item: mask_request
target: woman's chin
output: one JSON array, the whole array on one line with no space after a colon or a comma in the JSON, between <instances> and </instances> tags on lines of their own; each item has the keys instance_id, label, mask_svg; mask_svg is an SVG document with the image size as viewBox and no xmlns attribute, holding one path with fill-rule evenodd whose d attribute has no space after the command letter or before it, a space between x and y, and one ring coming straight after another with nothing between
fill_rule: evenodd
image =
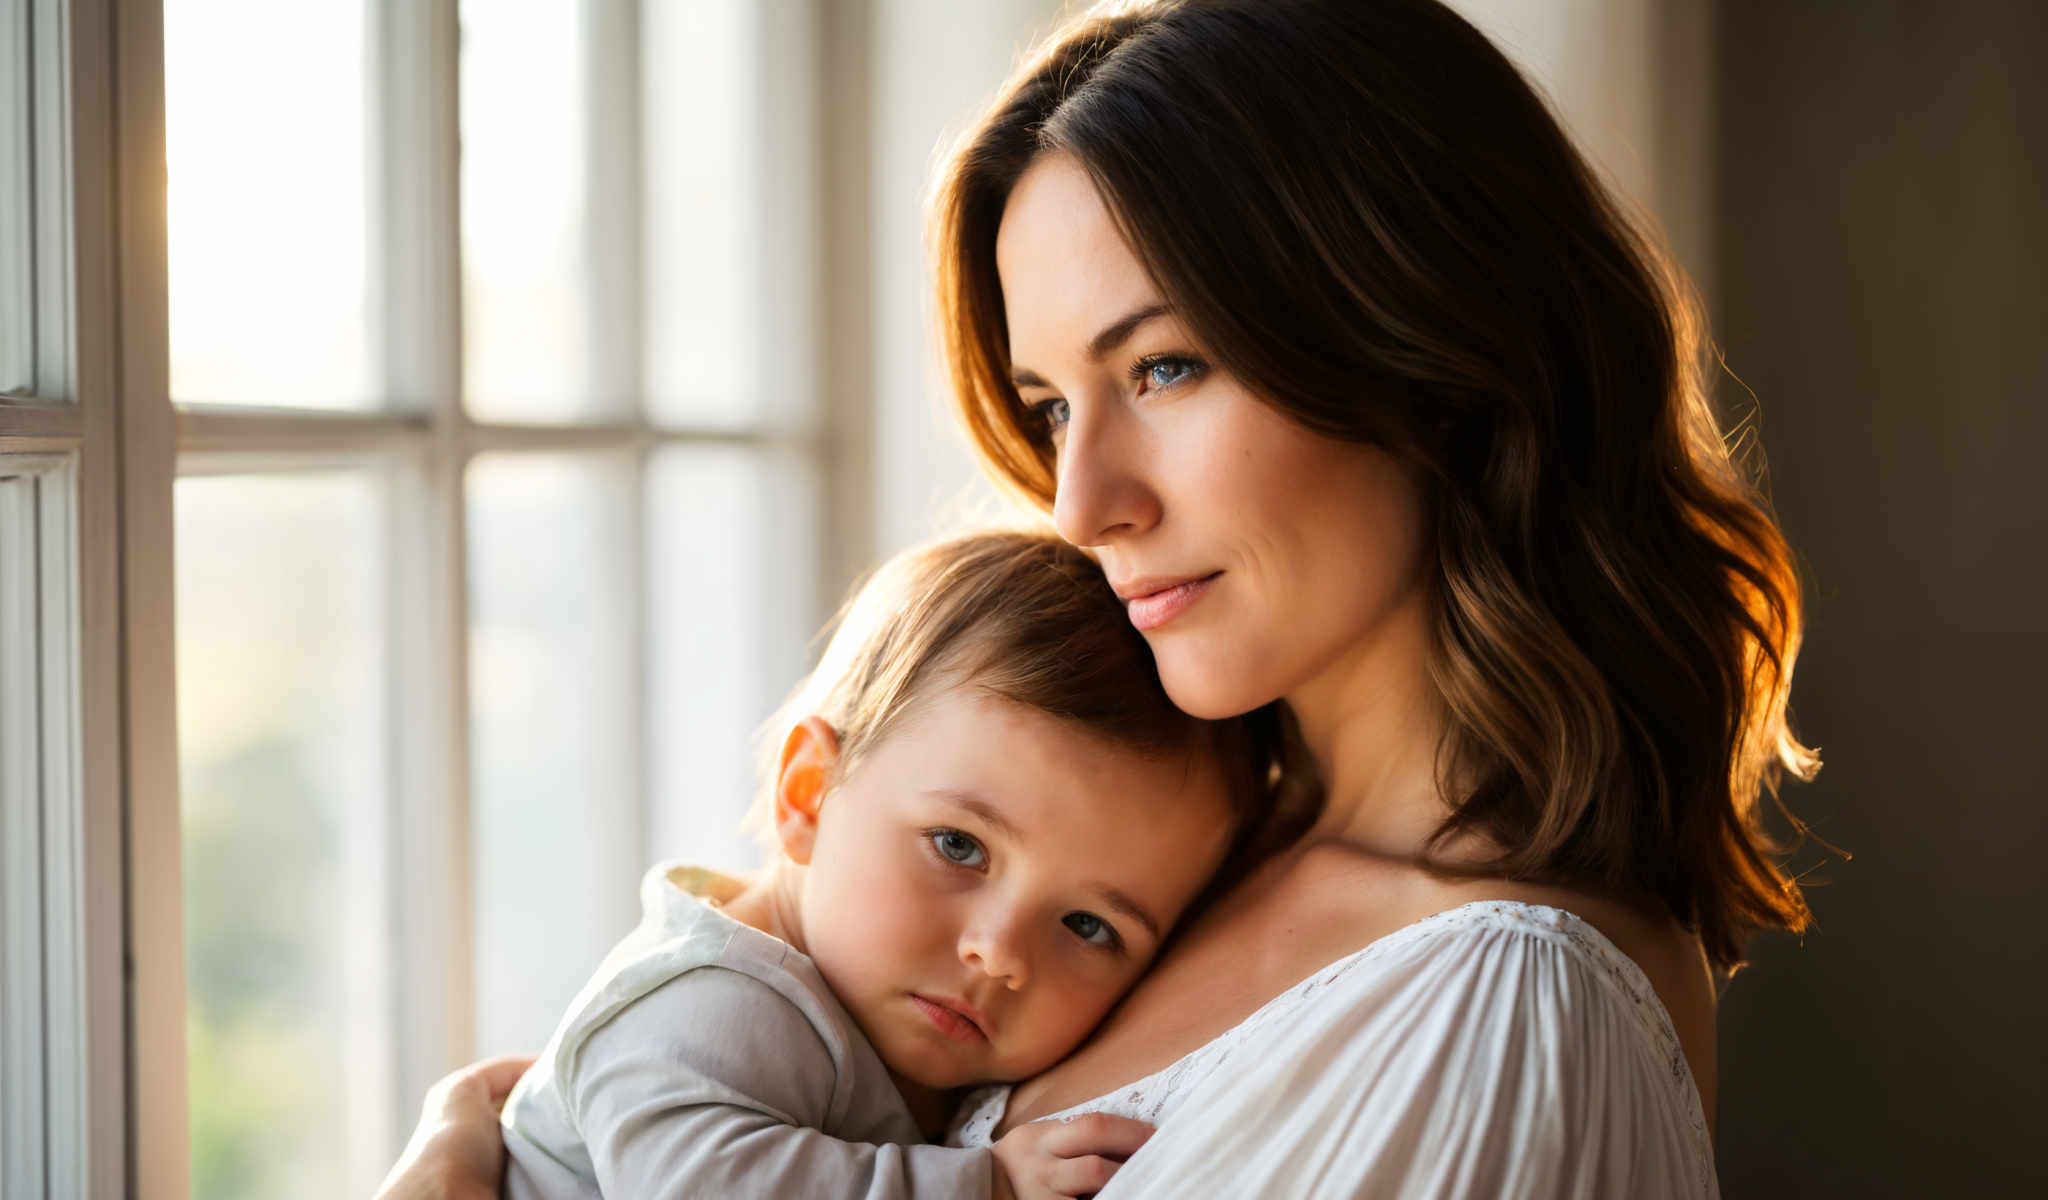
<instances>
[{"instance_id":1,"label":"woman's chin","mask_svg":"<svg viewBox=\"0 0 2048 1200\"><path fill-rule=\"evenodd\" d=\"M1176 647L1174 652L1160 652L1155 646L1155 661L1164 691L1176 706L1191 716L1206 720L1221 720L1242 715L1260 707L1277 697L1244 686L1248 673L1223 669L1217 659L1189 653L1190 648Z\"/></svg>"}]
</instances>

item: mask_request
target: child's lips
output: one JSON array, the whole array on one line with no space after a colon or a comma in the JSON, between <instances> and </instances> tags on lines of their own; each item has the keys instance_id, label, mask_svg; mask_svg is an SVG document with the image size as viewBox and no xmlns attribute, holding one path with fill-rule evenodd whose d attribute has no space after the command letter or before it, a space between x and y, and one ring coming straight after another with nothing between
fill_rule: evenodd
<instances>
[{"instance_id":1,"label":"child's lips","mask_svg":"<svg viewBox=\"0 0 2048 1200\"><path fill-rule=\"evenodd\" d=\"M985 1031L985 1016L963 1001L950 998L937 999L913 993L911 999L925 1017L941 1032L953 1039L965 1043L980 1043L988 1041Z\"/></svg>"}]
</instances>

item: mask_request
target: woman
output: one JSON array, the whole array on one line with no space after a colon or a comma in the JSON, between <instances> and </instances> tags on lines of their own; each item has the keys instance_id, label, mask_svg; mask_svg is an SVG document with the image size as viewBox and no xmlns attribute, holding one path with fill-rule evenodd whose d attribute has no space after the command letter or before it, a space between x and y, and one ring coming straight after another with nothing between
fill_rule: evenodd
<instances>
[{"instance_id":1,"label":"woman","mask_svg":"<svg viewBox=\"0 0 2048 1200\"><path fill-rule=\"evenodd\" d=\"M1682 280L1619 212L1523 79L1477 31L1433 0L1167 0L1108 8L1075 20L1019 72L952 160L934 203L940 313L962 413L991 472L1096 555L1152 647L1167 693L1190 713L1218 717L1284 701L1323 790L1315 823L1217 899L1079 1053L1011 1093L970 1103L963 1139L1079 1107L1143 1116L1160 1128L1104 1195L1713 1195L1714 984L1756 929L1803 929L1808 912L1759 823L1761 796L1818 763L1790 734L1784 712L1802 620L1790 554L1759 498L1734 469L1704 392L1701 332ZM472 1155L490 1132L473 1117L440 1127ZM446 1148L416 1157L410 1181L456 1161ZM481 1073L450 1088L489 1091Z\"/></svg>"}]
</instances>

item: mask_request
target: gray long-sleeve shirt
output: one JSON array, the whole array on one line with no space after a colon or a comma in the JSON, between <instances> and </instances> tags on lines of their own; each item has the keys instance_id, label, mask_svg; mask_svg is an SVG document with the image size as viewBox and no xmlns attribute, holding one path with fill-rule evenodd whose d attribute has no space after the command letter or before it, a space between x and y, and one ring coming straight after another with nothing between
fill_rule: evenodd
<instances>
[{"instance_id":1,"label":"gray long-sleeve shirt","mask_svg":"<svg viewBox=\"0 0 2048 1200\"><path fill-rule=\"evenodd\" d=\"M716 895L732 882L694 868L665 866L652 869L641 882L642 922L610 953L574 1001L543 1053L510 1096L502 1119L508 1159L503 1195L514 1199L574 1197L818 1197L875 1200L988 1196L993 1168L989 1152L927 1145L882 1062L806 956L704 904L694 893Z\"/></svg>"}]
</instances>

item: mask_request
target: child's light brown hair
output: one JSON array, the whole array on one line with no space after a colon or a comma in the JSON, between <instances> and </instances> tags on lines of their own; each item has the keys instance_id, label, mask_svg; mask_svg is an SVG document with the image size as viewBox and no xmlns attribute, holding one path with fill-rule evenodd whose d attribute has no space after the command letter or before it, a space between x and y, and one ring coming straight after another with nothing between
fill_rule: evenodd
<instances>
[{"instance_id":1,"label":"child's light brown hair","mask_svg":"<svg viewBox=\"0 0 2048 1200\"><path fill-rule=\"evenodd\" d=\"M1026 530L986 530L917 547L889 559L859 586L839 614L821 661L765 727L764 799L756 805L753 824L766 827L781 733L811 714L831 723L839 738L838 778L845 778L925 697L958 684L1075 723L1108 742L1150 756L1214 754L1227 778L1241 846L1266 823L1279 738L1277 713L1265 711L1217 723L1188 716L1172 704L1158 681L1151 653L1094 561L1054 535Z\"/></svg>"}]
</instances>

